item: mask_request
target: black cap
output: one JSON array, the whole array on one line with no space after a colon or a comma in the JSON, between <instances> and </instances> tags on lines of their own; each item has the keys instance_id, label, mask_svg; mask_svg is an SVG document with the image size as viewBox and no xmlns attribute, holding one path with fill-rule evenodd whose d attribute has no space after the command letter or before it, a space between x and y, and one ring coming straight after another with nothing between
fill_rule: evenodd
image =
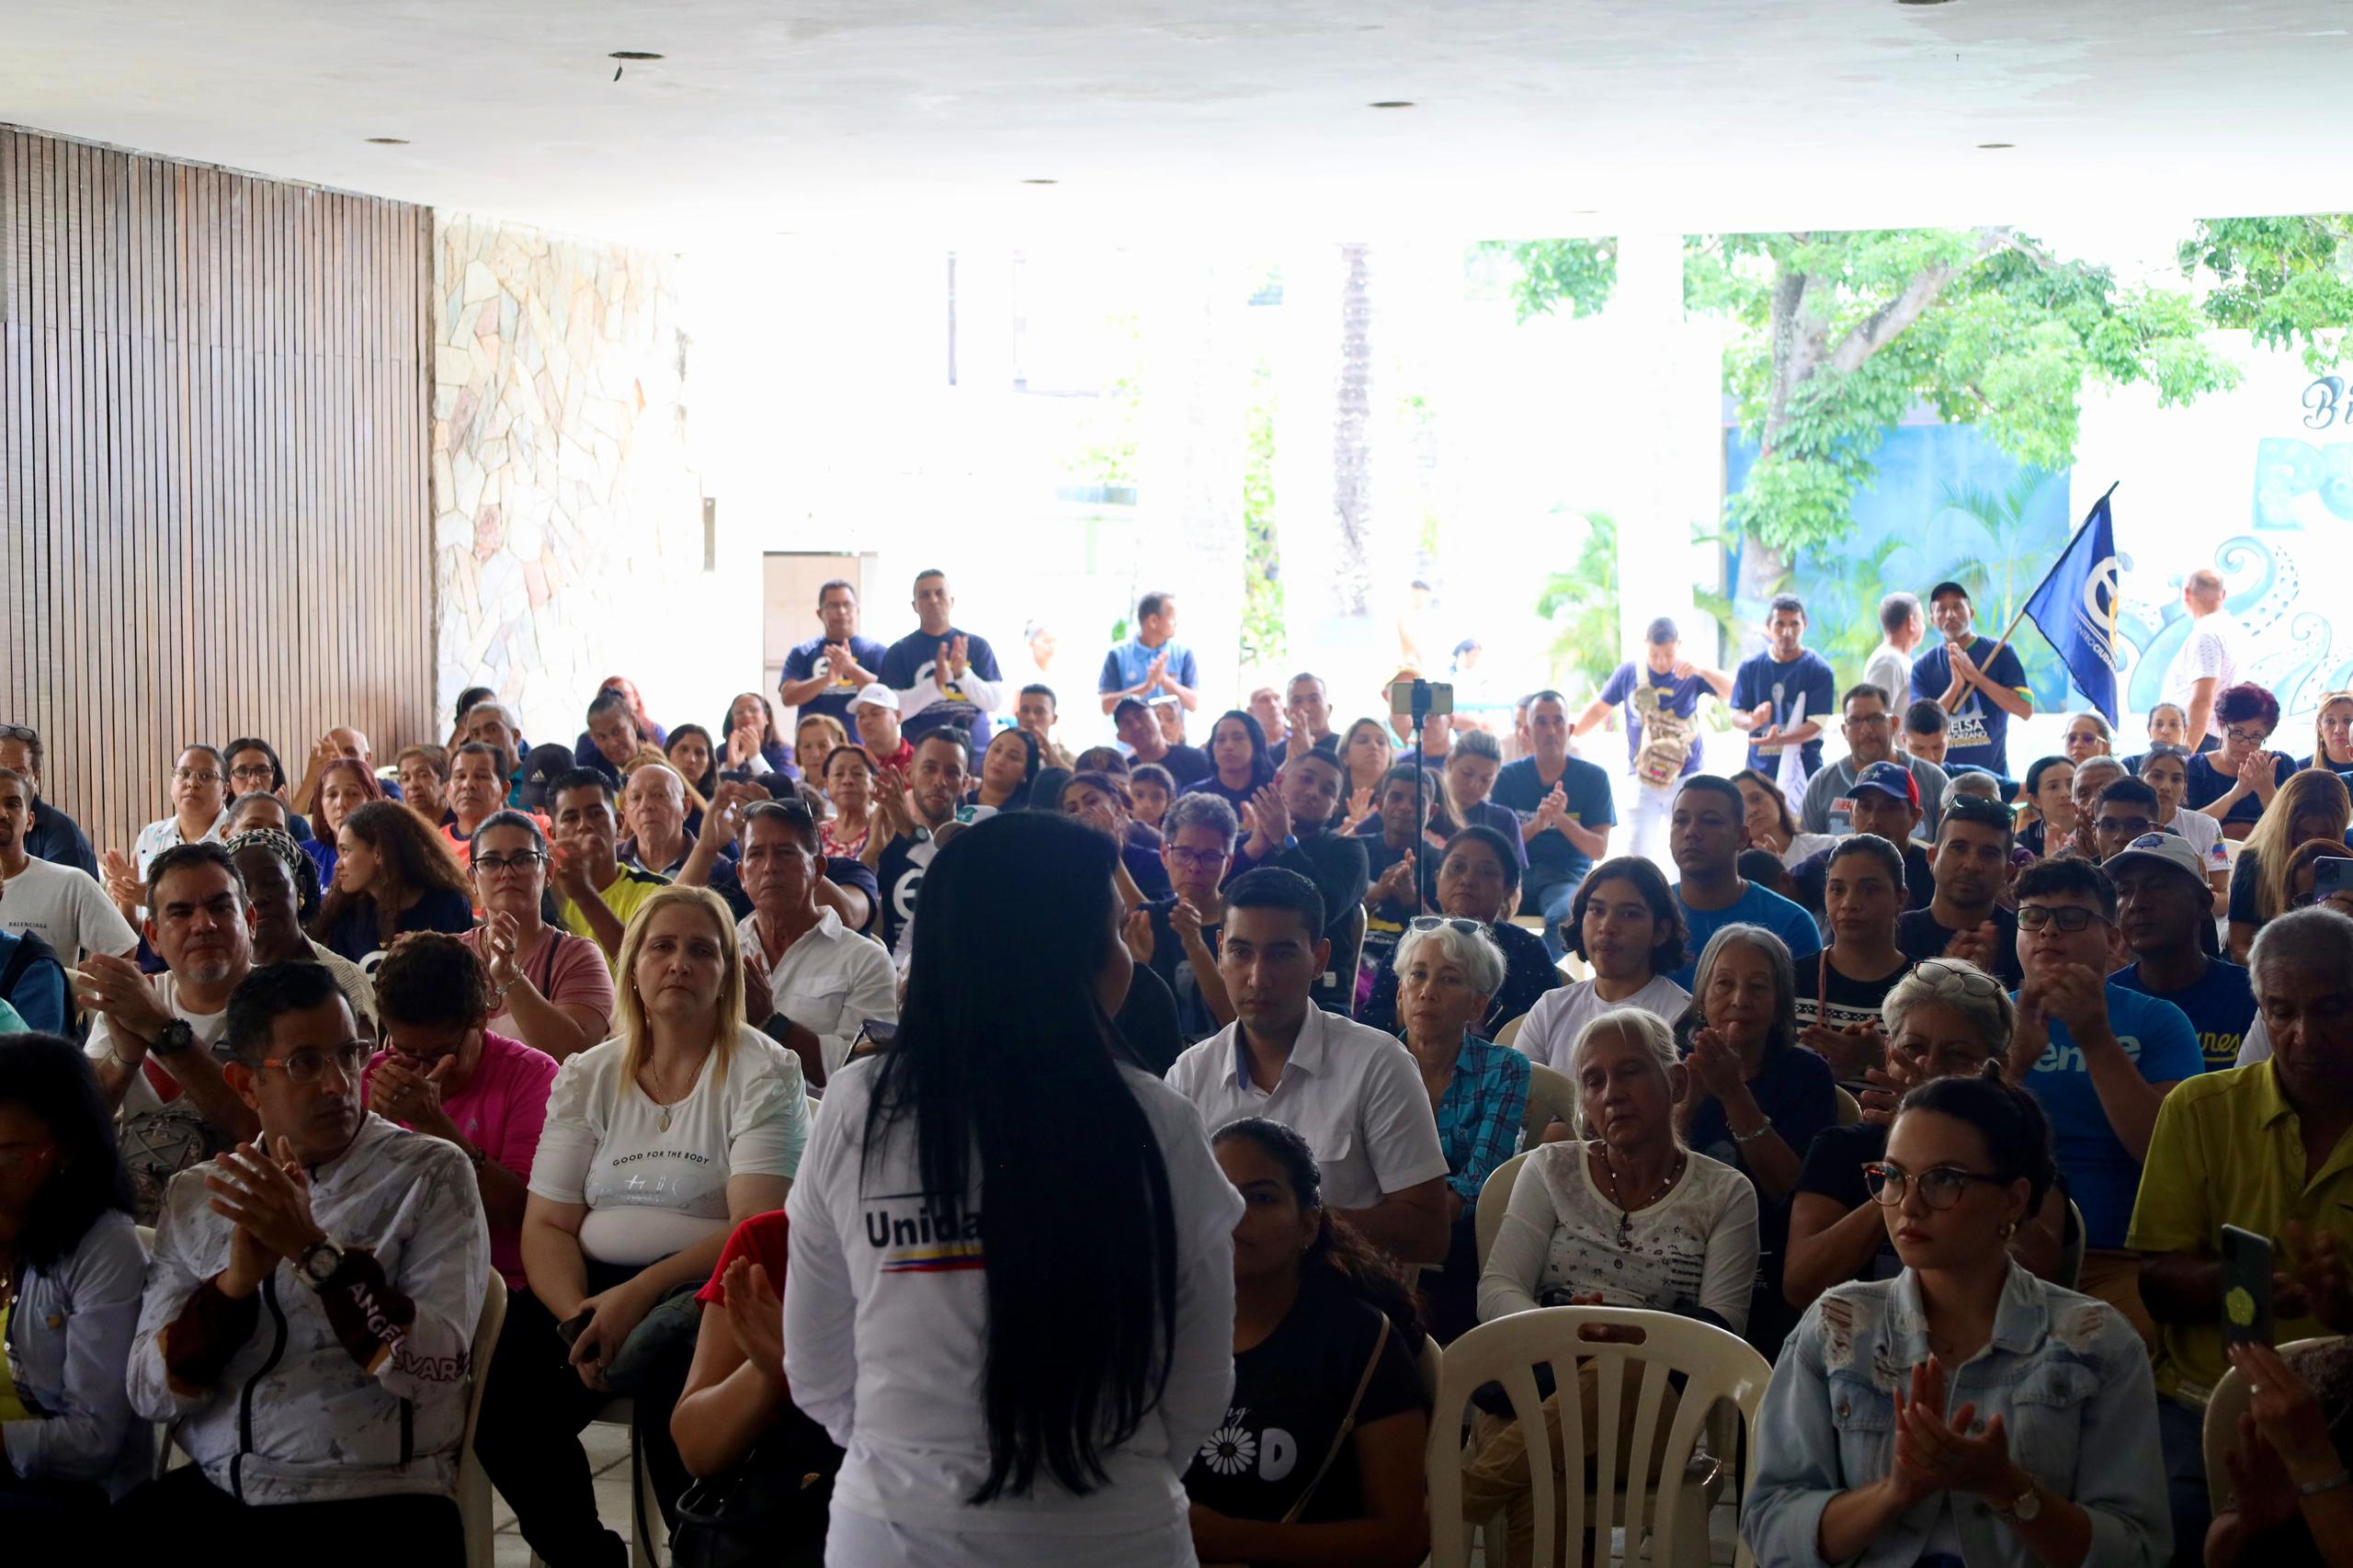
<instances>
[{"instance_id":1,"label":"black cap","mask_svg":"<svg viewBox=\"0 0 2353 1568\"><path fill-rule=\"evenodd\" d=\"M548 784L558 776L574 768L576 765L572 748L559 744L548 744L532 748L523 761L517 797L518 802L525 810L539 811L545 805Z\"/></svg>"},{"instance_id":2,"label":"black cap","mask_svg":"<svg viewBox=\"0 0 2353 1568\"><path fill-rule=\"evenodd\" d=\"M1973 604L1973 600L1966 588L1961 584L1955 581L1947 580L1937 585L1927 597L1930 603L1948 594L1954 594Z\"/></svg>"}]
</instances>

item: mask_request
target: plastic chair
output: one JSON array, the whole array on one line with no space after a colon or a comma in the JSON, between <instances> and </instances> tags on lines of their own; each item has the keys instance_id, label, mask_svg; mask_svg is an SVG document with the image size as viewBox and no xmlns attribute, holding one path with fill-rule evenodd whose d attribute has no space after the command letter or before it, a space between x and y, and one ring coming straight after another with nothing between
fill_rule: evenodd
<instances>
[{"instance_id":1,"label":"plastic chair","mask_svg":"<svg viewBox=\"0 0 2353 1568\"><path fill-rule=\"evenodd\" d=\"M1540 1142L1549 1122L1557 1119L1574 1127L1576 1094L1572 1079L1557 1070L1531 1061L1528 1101L1523 1122L1523 1146L1531 1148Z\"/></svg>"},{"instance_id":2,"label":"plastic chair","mask_svg":"<svg viewBox=\"0 0 2353 1568\"><path fill-rule=\"evenodd\" d=\"M627 1396L615 1396L591 1419L596 1423L620 1426L631 1429L631 1519L630 1551L631 1568L667 1568L668 1541L659 1501L650 1471L633 1437L633 1402ZM529 1558L531 1568L547 1568L535 1551Z\"/></svg>"},{"instance_id":3,"label":"plastic chair","mask_svg":"<svg viewBox=\"0 0 2353 1568\"><path fill-rule=\"evenodd\" d=\"M491 1272L470 1351L471 1385L453 1493L460 1513L464 1534L466 1568L494 1568L494 1557L492 1489L474 1451L474 1441L494 1353L503 1326L507 1302L507 1290L503 1278L494 1269Z\"/></svg>"},{"instance_id":4,"label":"plastic chair","mask_svg":"<svg viewBox=\"0 0 2353 1568\"><path fill-rule=\"evenodd\" d=\"M2211 1509L2218 1516L2230 1505L2230 1480L2225 1456L2238 1447L2238 1417L2248 1411L2250 1396L2246 1383L2235 1368L2229 1368L2216 1384L2207 1404L2200 1437ZM2299 1352L2336 1342L2331 1336L2317 1336L2277 1346L2280 1355L2293 1366Z\"/></svg>"},{"instance_id":5,"label":"plastic chair","mask_svg":"<svg viewBox=\"0 0 2353 1568\"><path fill-rule=\"evenodd\" d=\"M2079 1207L2069 1199L2057 1284L2069 1290L2078 1290L2086 1244L2085 1222Z\"/></svg>"},{"instance_id":6,"label":"plastic chair","mask_svg":"<svg viewBox=\"0 0 2353 1568\"><path fill-rule=\"evenodd\" d=\"M1434 1403L1439 1388L1443 1353L1436 1339L1425 1335L1416 1362L1426 1397Z\"/></svg>"},{"instance_id":7,"label":"plastic chair","mask_svg":"<svg viewBox=\"0 0 2353 1568\"><path fill-rule=\"evenodd\" d=\"M1564 1475L1572 1490L1564 1514L1570 1541L1597 1540L1597 1561L1608 1558L1613 1529L1626 1530L1623 1561L1633 1563L1647 1535L1652 1564L1709 1564L1708 1516L1722 1488L1728 1463L1700 1452L1699 1437L1721 1403L1735 1411L1749 1465L1744 1494L1755 1470L1755 1421L1772 1370L1760 1355L1733 1335L1695 1320L1643 1310L1563 1307L1519 1312L1473 1328L1446 1348L1428 1455L1433 1568L1468 1568L1471 1529L1462 1517L1462 1446L1454 1438L1474 1392L1490 1381L1502 1383L1524 1433L1530 1469L1535 1562L1558 1560L1554 1466L1532 1368L1549 1364L1557 1388ZM1596 1427L1613 1440L1589 1445L1577 1388L1581 1362L1596 1369ZM1579 1333L1587 1324L1639 1327L1645 1336L1642 1344L1587 1341ZM1661 1405L1676 1373L1686 1379L1675 1414L1661 1433ZM1622 1424L1631 1381L1634 1415L1626 1454L1613 1439ZM1485 1562L1503 1562L1505 1544L1496 1531L1485 1544ZM1654 1493L1645 1461L1654 1452L1661 1458ZM1755 1564L1745 1544L1735 1550L1735 1565ZM1590 1488L1585 1483L1589 1449L1595 1468Z\"/></svg>"},{"instance_id":8,"label":"plastic chair","mask_svg":"<svg viewBox=\"0 0 2353 1568\"><path fill-rule=\"evenodd\" d=\"M1483 1184L1474 1214L1475 1255L1478 1266L1483 1272L1494 1242L1500 1230L1512 1189L1518 1179L1520 1169L1529 1155L1523 1153L1512 1156L1498 1166Z\"/></svg>"},{"instance_id":9,"label":"plastic chair","mask_svg":"<svg viewBox=\"0 0 2353 1568\"><path fill-rule=\"evenodd\" d=\"M1493 1043L1516 1049L1517 1039L1525 1021L1526 1015L1522 1014L1506 1021L1495 1032Z\"/></svg>"},{"instance_id":10,"label":"plastic chair","mask_svg":"<svg viewBox=\"0 0 2353 1568\"><path fill-rule=\"evenodd\" d=\"M1834 1086L1834 1093L1836 1098L1836 1124L1842 1127L1855 1125L1862 1119L1862 1113L1860 1105L1854 1096L1844 1088Z\"/></svg>"}]
</instances>

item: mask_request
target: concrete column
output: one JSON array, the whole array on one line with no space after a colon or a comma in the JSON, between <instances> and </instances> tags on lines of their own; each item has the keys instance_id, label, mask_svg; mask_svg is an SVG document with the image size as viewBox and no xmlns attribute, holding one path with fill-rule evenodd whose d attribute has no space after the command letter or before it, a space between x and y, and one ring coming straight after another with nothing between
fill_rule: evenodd
<instances>
[{"instance_id":1,"label":"concrete column","mask_svg":"<svg viewBox=\"0 0 2353 1568\"><path fill-rule=\"evenodd\" d=\"M1695 523L1712 533L1721 507L1721 368L1715 335L1704 325L1686 324L1683 309L1683 236L1652 231L1620 235L1616 289L1605 314L1617 338L1607 362L1622 415L1619 426L1628 445L1620 458L1618 582L1622 644L1630 653L1640 647L1646 624L1661 614L1674 619L1684 632L1686 656L1705 664L1716 659L1715 635L1696 619L1692 588L1716 581L1711 551L1688 544Z\"/></svg>"}]
</instances>

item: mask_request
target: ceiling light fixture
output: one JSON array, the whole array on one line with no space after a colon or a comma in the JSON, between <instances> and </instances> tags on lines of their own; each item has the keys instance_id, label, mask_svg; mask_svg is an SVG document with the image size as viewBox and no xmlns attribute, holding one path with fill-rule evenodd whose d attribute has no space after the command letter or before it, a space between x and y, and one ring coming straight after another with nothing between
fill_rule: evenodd
<instances>
[{"instance_id":1,"label":"ceiling light fixture","mask_svg":"<svg viewBox=\"0 0 2353 1568\"><path fill-rule=\"evenodd\" d=\"M1977 144L1978 150L2006 150L2014 148L2015 144L2005 142L1995 142Z\"/></svg>"},{"instance_id":2,"label":"ceiling light fixture","mask_svg":"<svg viewBox=\"0 0 2353 1568\"><path fill-rule=\"evenodd\" d=\"M633 62L656 61L665 58L664 54L657 52L639 51L616 51L609 53L608 57L618 61Z\"/></svg>"},{"instance_id":3,"label":"ceiling light fixture","mask_svg":"<svg viewBox=\"0 0 2353 1568\"><path fill-rule=\"evenodd\" d=\"M1056 186L1060 183L1057 178L1025 178L1020 182L1026 186L1043 187Z\"/></svg>"},{"instance_id":4,"label":"ceiling light fixture","mask_svg":"<svg viewBox=\"0 0 2353 1568\"><path fill-rule=\"evenodd\" d=\"M1909 6L1939 6L1951 3L1951 0L1896 0L1897 4Z\"/></svg>"},{"instance_id":5,"label":"ceiling light fixture","mask_svg":"<svg viewBox=\"0 0 2353 1568\"><path fill-rule=\"evenodd\" d=\"M404 138L379 136L365 139L369 144L389 145L409 145L409 140Z\"/></svg>"},{"instance_id":6,"label":"ceiling light fixture","mask_svg":"<svg viewBox=\"0 0 2353 1568\"><path fill-rule=\"evenodd\" d=\"M1406 100L1383 100L1370 103L1368 107L1377 109L1399 109L1415 107L1415 101Z\"/></svg>"}]
</instances>

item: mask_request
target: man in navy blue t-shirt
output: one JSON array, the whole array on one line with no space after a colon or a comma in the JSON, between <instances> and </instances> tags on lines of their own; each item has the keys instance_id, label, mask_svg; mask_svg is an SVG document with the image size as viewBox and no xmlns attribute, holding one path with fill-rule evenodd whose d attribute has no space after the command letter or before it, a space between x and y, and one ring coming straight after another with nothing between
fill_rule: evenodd
<instances>
[{"instance_id":1,"label":"man in navy blue t-shirt","mask_svg":"<svg viewBox=\"0 0 2353 1568\"><path fill-rule=\"evenodd\" d=\"M901 693L904 736L912 743L936 729L953 724L967 728L972 737L971 752L977 756L989 744L992 715L998 703L999 666L987 639L956 628L950 619L954 600L944 573L929 569L915 578L913 606L918 615L919 628L885 650L879 673L882 683Z\"/></svg>"},{"instance_id":2,"label":"man in navy blue t-shirt","mask_svg":"<svg viewBox=\"0 0 2353 1568\"><path fill-rule=\"evenodd\" d=\"M852 708L859 689L877 681L886 649L879 642L858 635L859 606L856 587L847 580L834 579L821 585L818 611L824 631L791 648L782 669L779 691L780 701L802 714L832 715L855 736Z\"/></svg>"},{"instance_id":3,"label":"man in navy blue t-shirt","mask_svg":"<svg viewBox=\"0 0 2353 1568\"><path fill-rule=\"evenodd\" d=\"M1598 767L1568 756L1570 724L1563 695L1549 688L1531 697L1527 713L1532 754L1506 765L1497 773L1491 799L1517 813L1529 864L1523 881L1522 908L1544 915L1544 940L1556 960L1564 951L1558 929L1587 869L1608 851L1608 830L1617 821L1608 777Z\"/></svg>"},{"instance_id":4,"label":"man in navy blue t-shirt","mask_svg":"<svg viewBox=\"0 0 2353 1568\"><path fill-rule=\"evenodd\" d=\"M1767 624L1768 648L1744 662L1736 672L1730 699L1733 727L1751 733L1746 766L1772 776L1777 770L1782 754L1790 744L1800 744L1802 767L1809 778L1823 766L1821 733L1826 719L1837 709L1836 677L1830 664L1802 645L1808 621L1802 602L1793 595L1779 595L1771 601Z\"/></svg>"},{"instance_id":5,"label":"man in navy blue t-shirt","mask_svg":"<svg viewBox=\"0 0 2353 1568\"><path fill-rule=\"evenodd\" d=\"M1697 666L1679 656L1679 630L1671 619L1661 617L1646 629L1644 659L1620 664L1572 729L1579 736L1606 721L1612 708L1623 704L1630 767L1640 781L1633 796L1631 854L1661 858L1675 779L1699 771L1703 749L1694 719L1703 693L1728 699L1734 684L1728 672ZM1658 729L1662 755L1678 741L1685 743L1680 762L1673 762L1669 754L1644 758L1645 718L1666 715L1667 723Z\"/></svg>"},{"instance_id":6,"label":"man in navy blue t-shirt","mask_svg":"<svg viewBox=\"0 0 2353 1568\"><path fill-rule=\"evenodd\" d=\"M1973 608L1967 591L1957 582L1939 583L1931 593L1931 619L1944 641L1913 664L1911 697L1938 701L1949 714L1945 765L1949 775L1957 765L1975 766L1998 776L2007 777L2006 730L2010 721L2030 718L2035 709L2016 650L1973 633Z\"/></svg>"},{"instance_id":7,"label":"man in navy blue t-shirt","mask_svg":"<svg viewBox=\"0 0 2353 1568\"><path fill-rule=\"evenodd\" d=\"M2213 895L2200 852L2177 833L2152 831L2134 838L2102 865L2118 891L2118 928L2135 962L2110 974L2109 984L2174 1004L2190 1019L2208 1072L2233 1068L2257 1011L2247 969L2206 955L2200 941L2200 927L2211 928Z\"/></svg>"}]
</instances>

